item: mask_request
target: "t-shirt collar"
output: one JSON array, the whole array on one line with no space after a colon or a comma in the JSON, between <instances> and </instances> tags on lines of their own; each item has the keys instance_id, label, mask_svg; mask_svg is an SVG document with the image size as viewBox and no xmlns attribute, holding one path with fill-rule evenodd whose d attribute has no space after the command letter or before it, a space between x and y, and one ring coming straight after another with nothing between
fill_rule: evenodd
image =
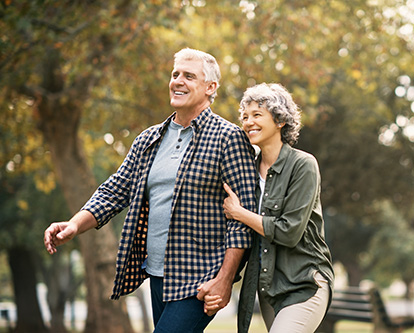
<instances>
[{"instance_id":1,"label":"t-shirt collar","mask_svg":"<svg viewBox=\"0 0 414 333\"><path fill-rule=\"evenodd\" d=\"M199 128L200 129L206 124L212 113L212 111L210 107L208 107L202 111L196 118L191 121L191 125L189 125L193 128L194 132L198 132ZM162 124L160 128L159 132L162 133L175 116L177 112L175 112L169 116Z\"/></svg>"}]
</instances>

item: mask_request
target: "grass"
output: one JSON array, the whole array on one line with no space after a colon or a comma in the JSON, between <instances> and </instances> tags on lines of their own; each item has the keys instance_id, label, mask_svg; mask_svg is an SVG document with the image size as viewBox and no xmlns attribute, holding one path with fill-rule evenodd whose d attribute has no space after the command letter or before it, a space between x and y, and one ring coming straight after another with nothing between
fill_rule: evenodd
<instances>
[{"instance_id":1,"label":"grass","mask_svg":"<svg viewBox=\"0 0 414 333\"><path fill-rule=\"evenodd\" d=\"M348 321L341 321L337 323L335 333L373 333L373 324ZM237 332L236 325L236 318L228 318L224 319L220 318L216 318L216 319L212 321L205 331L207 333L233 333ZM252 321L249 332L256 333L267 332L261 316L257 314L253 316ZM404 333L414 333L414 328L404 331Z\"/></svg>"},{"instance_id":2,"label":"grass","mask_svg":"<svg viewBox=\"0 0 414 333\"><path fill-rule=\"evenodd\" d=\"M216 318L210 323L204 333L233 333L237 332L237 320L235 315L234 317ZM250 332L255 333L263 332L267 332L265 325L260 315L254 315L251 324L250 328Z\"/></svg>"},{"instance_id":3,"label":"grass","mask_svg":"<svg viewBox=\"0 0 414 333\"><path fill-rule=\"evenodd\" d=\"M211 322L205 331L205 333L236 333L237 331L236 316L233 317L217 318ZM373 324L347 321L341 321L337 323L335 333L373 333ZM249 332L254 333L266 333L267 331L260 315L257 314L253 316L252 321ZM0 327L0 333L7 333L9 332L6 327ZM404 331L404 333L414 333L414 328ZM138 327L135 327L136 332L140 332L142 328ZM83 333L74 331L71 333Z\"/></svg>"},{"instance_id":4,"label":"grass","mask_svg":"<svg viewBox=\"0 0 414 333\"><path fill-rule=\"evenodd\" d=\"M373 324L347 321L339 321L337 325L336 333L372 333L373 331ZM404 329L404 333L414 333L414 328L411 329L405 330Z\"/></svg>"}]
</instances>

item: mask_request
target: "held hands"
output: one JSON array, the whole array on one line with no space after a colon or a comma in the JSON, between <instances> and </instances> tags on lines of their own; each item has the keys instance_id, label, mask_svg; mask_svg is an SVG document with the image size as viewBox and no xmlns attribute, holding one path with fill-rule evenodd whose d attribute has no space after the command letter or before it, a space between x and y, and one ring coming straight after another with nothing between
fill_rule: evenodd
<instances>
[{"instance_id":1,"label":"held hands","mask_svg":"<svg viewBox=\"0 0 414 333\"><path fill-rule=\"evenodd\" d=\"M51 254L57 253L56 247L61 245L67 242L76 236L78 231L76 226L74 223L66 222L55 222L50 225L44 232L44 243L47 251Z\"/></svg>"},{"instance_id":2,"label":"held hands","mask_svg":"<svg viewBox=\"0 0 414 333\"><path fill-rule=\"evenodd\" d=\"M220 306L220 304L222 301L222 300L221 296L217 295L209 296L211 295L208 295L204 296L204 312L209 316L211 316L215 314L225 306Z\"/></svg>"},{"instance_id":3,"label":"held hands","mask_svg":"<svg viewBox=\"0 0 414 333\"><path fill-rule=\"evenodd\" d=\"M204 301L204 312L209 316L213 315L226 306L230 301L231 294L232 284L222 280L219 280L217 277L199 286L197 289L199 292L197 295L197 299Z\"/></svg>"},{"instance_id":4,"label":"held hands","mask_svg":"<svg viewBox=\"0 0 414 333\"><path fill-rule=\"evenodd\" d=\"M230 186L225 183L224 183L223 187L226 192L227 192L228 196L224 201L223 207L224 211L225 214L228 219L236 219L237 221L236 213L240 211L242 208L240 201L237 195L231 190Z\"/></svg>"}]
</instances>

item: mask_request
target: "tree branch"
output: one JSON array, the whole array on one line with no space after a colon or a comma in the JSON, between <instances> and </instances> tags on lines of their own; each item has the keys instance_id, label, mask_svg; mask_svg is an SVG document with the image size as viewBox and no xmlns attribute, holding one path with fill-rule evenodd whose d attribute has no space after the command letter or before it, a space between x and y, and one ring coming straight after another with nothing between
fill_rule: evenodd
<instances>
[{"instance_id":1,"label":"tree branch","mask_svg":"<svg viewBox=\"0 0 414 333\"><path fill-rule=\"evenodd\" d=\"M32 24L35 25L46 27L48 29L58 33L64 33L72 36L77 34L90 25L91 23L90 21L84 22L78 25L77 27L73 28L62 27L40 19L34 18L30 20Z\"/></svg>"},{"instance_id":2,"label":"tree branch","mask_svg":"<svg viewBox=\"0 0 414 333\"><path fill-rule=\"evenodd\" d=\"M144 114L150 117L154 116L153 115L153 111L139 104L131 102L132 101L123 100L108 98L102 98L98 100L97 101L97 102L111 104L116 104L121 106L124 107L132 109L137 110L137 109Z\"/></svg>"}]
</instances>

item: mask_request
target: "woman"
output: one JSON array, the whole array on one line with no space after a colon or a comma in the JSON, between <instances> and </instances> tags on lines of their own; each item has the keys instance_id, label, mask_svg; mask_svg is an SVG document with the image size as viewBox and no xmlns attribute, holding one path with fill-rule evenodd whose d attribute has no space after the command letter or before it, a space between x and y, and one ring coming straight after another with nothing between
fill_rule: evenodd
<instances>
[{"instance_id":1,"label":"woman","mask_svg":"<svg viewBox=\"0 0 414 333\"><path fill-rule=\"evenodd\" d=\"M239 303L238 324L239 332L248 332L257 290L260 307L268 331L285 333L298 332L314 332L324 317L331 298L334 277L330 252L324 238L324 225L320 197L320 174L316 159L308 153L292 148L299 135L300 125L300 111L287 90L279 84L267 84L263 83L247 89L241 101L239 109L243 128L252 143L260 148L257 163L259 183L256 193L258 201L258 213L252 212L242 207L236 194L225 183L224 187L229 196L224 201L224 211L227 217L238 220L252 228L256 233L246 269ZM214 297L207 306L214 306Z\"/></svg>"}]
</instances>

